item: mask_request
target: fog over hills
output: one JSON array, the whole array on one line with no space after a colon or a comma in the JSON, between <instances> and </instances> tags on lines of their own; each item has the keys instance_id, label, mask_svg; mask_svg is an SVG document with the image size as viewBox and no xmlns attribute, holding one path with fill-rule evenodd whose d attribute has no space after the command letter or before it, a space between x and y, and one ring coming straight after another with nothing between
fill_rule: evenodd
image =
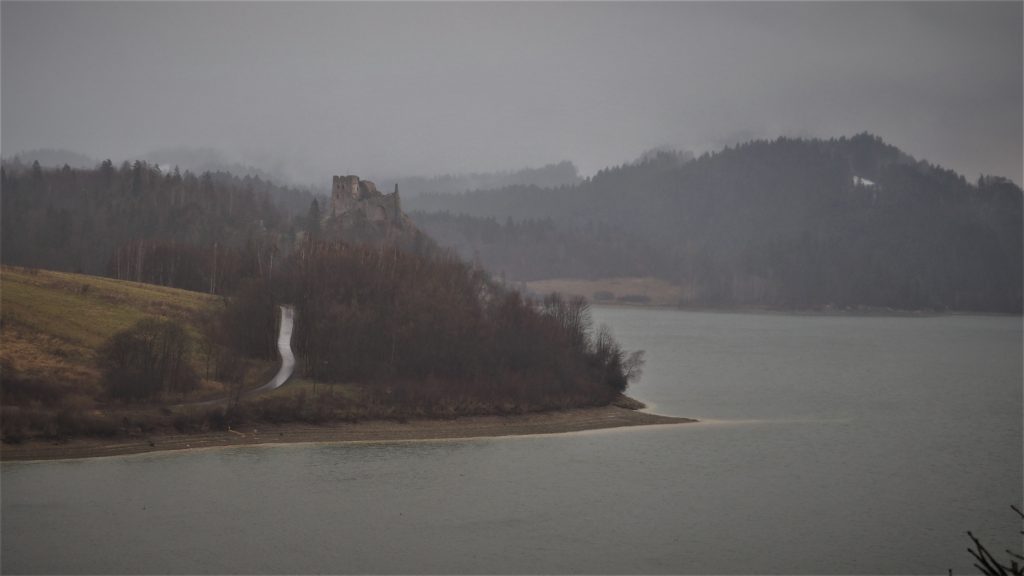
<instances>
[{"instance_id":1,"label":"fog over hills","mask_svg":"<svg viewBox=\"0 0 1024 576\"><path fill-rule=\"evenodd\" d=\"M696 305L759 305L801 308L863 306L942 309L1020 310L1020 182L1024 181L1024 37L1020 2L379 3L3 3L2 10L2 155L37 149L41 165L68 166L71 172L13 170L6 176L21 196L4 191L5 239L19 227L36 242L14 241L23 259L102 268L112 247L157 234L172 242L292 243L310 229L313 198L325 195L334 174L356 174L389 191L395 183L420 224L450 246L513 279L651 275L680 285L684 303ZM129 216L137 220L101 239L103 226ZM77 173L88 158L114 164ZM21 209L33 226L12 224ZM83 238L97 238L98 254Z\"/></svg>"},{"instance_id":2,"label":"fog over hills","mask_svg":"<svg viewBox=\"0 0 1024 576\"><path fill-rule=\"evenodd\" d=\"M803 309L872 307L938 310L1021 311L1021 189L1007 179L985 176L975 181L911 155L868 133L828 140L783 138L753 141L698 157L669 150L648 151L632 161L578 180L572 163L510 173L408 180L403 184L447 189L474 183L496 185L516 178L568 182L552 187L524 184L468 192L403 195L403 209L412 211L413 221L435 240L507 279L657 277L680 287L678 304L697 306L760 306ZM303 236L319 230L326 199L306 188L284 187L250 174L171 172L143 162L101 165L92 169L37 169L11 162L5 164L3 204L5 262L107 273L114 253L147 240L208 248L212 244L258 251L291 252Z\"/></svg>"},{"instance_id":3,"label":"fog over hills","mask_svg":"<svg viewBox=\"0 0 1024 576\"><path fill-rule=\"evenodd\" d=\"M374 179L382 188L391 189L396 183L407 198L424 194L451 193L502 188L510 186L535 186L545 188L552 188L577 184L581 180L578 169L572 162L563 161L535 168L524 168L516 170L487 173L449 174L437 176L419 176L392 178L384 177Z\"/></svg>"},{"instance_id":4,"label":"fog over hills","mask_svg":"<svg viewBox=\"0 0 1024 576\"><path fill-rule=\"evenodd\" d=\"M200 147L222 151L232 163L259 167L280 180L308 186L344 172L382 181L396 176L491 173L569 160L585 177L660 144L700 154L757 138L828 137L867 130L900 147L969 176L993 174L1021 182L1022 71L1021 4L1017 2L354 3L337 2L261 3L191 2L117 3L3 2L2 9L2 150L5 158L25 149L66 148L96 159L161 161L145 157L148 152Z\"/></svg>"},{"instance_id":5,"label":"fog over hills","mask_svg":"<svg viewBox=\"0 0 1024 576\"><path fill-rule=\"evenodd\" d=\"M283 185L305 188L314 193L328 194L331 174L296 173L283 162L272 159L245 159L214 148L180 146L141 153L131 158L152 164L169 173L175 169L201 174L205 172L222 172L240 176L249 176ZM392 189L397 183L407 198L421 194L458 192L492 189L518 185L532 185L542 187L556 187L577 184L581 179L578 168L572 162L565 160L536 167L508 169L494 172L457 173L453 174L397 176L385 174L367 176L383 189ZM30 165L36 161L43 167L60 168L66 165L72 168L94 168L102 162L84 154L64 149L39 149L12 153L2 157L6 163ZM350 167L340 166L333 172L343 172Z\"/></svg>"},{"instance_id":6,"label":"fog over hills","mask_svg":"<svg viewBox=\"0 0 1024 576\"><path fill-rule=\"evenodd\" d=\"M64 149L44 148L19 152L8 156L4 156L4 160L29 165L36 162L45 167L61 167L65 165L74 168L92 168L100 162L86 155Z\"/></svg>"},{"instance_id":7,"label":"fog over hills","mask_svg":"<svg viewBox=\"0 0 1024 576\"><path fill-rule=\"evenodd\" d=\"M0 0L0 574L413 573L824 574L1021 573L1024 365L1024 0L314 1Z\"/></svg>"}]
</instances>

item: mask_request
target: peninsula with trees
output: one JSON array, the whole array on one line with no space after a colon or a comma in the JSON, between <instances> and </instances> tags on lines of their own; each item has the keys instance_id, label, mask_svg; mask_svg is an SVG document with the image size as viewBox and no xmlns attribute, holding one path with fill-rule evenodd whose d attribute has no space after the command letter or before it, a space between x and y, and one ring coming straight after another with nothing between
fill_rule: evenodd
<instances>
[{"instance_id":1,"label":"peninsula with trees","mask_svg":"<svg viewBox=\"0 0 1024 576\"><path fill-rule=\"evenodd\" d=\"M4 247L2 336L4 458L50 458L254 442L451 437L532 433L688 421L636 412L638 404L622 394L640 372L642 353L624 351L605 328L593 326L585 299L551 295L535 302L435 244L402 213L398 191L382 195L373 184L353 176L335 177L329 202L314 199L307 214L285 214L270 198L275 186L252 178L167 173L141 162L116 168L108 161L93 169L3 166ZM278 309L284 303L295 308L292 344L298 363L294 379L275 391L253 394L277 370ZM60 227L64 235L35 247L20 240L26 230L7 220ZM87 271L94 275L40 269L47 265Z\"/></svg>"}]
</instances>

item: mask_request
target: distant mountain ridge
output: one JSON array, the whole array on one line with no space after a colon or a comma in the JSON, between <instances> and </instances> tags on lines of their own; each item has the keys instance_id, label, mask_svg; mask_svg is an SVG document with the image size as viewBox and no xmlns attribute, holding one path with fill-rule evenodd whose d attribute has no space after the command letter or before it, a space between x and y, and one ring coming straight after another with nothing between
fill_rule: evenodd
<instances>
[{"instance_id":1,"label":"distant mountain ridge","mask_svg":"<svg viewBox=\"0 0 1024 576\"><path fill-rule=\"evenodd\" d=\"M966 310L1021 312L1021 189L1006 179L986 176L971 184L961 175L917 159L869 133L829 140L784 138L746 143L685 162L666 154L649 155L638 162L604 170L574 186L552 189L524 186L456 194L424 195L405 202L422 228L496 272L507 272L515 281L550 277L552 254L566 263L595 261L601 264L573 270L574 277L607 277L609 269L621 270L620 276L648 273L680 284L683 305L813 308L889 307L903 309ZM608 230L602 238L621 236L633 244L628 251L594 250L599 244L574 241L599 226ZM515 232L525 222L540 222L553 231L548 242L524 242ZM494 219L487 238L472 230L481 228L480 219ZM544 270L532 263L548 262Z\"/></svg>"},{"instance_id":2,"label":"distant mountain ridge","mask_svg":"<svg viewBox=\"0 0 1024 576\"><path fill-rule=\"evenodd\" d=\"M535 168L526 168L510 171L461 174L448 174L428 177L418 176L378 179L384 189L389 189L398 184L406 198L426 194L435 194L456 193L477 190L497 189L512 186L534 186L542 188L552 188L575 185L582 181L577 168L572 162L564 161Z\"/></svg>"}]
</instances>

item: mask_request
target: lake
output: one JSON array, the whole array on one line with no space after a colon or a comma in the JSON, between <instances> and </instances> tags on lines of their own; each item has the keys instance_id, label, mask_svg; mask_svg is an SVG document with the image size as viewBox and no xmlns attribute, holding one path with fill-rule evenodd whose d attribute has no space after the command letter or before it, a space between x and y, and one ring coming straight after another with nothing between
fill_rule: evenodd
<instances>
[{"instance_id":1,"label":"lake","mask_svg":"<svg viewBox=\"0 0 1024 576\"><path fill-rule=\"evenodd\" d=\"M1008 507L1022 499L1022 334L1020 317L980 316L897 317L685 312L659 309L598 308L594 318L609 325L627 349L646 349L645 375L629 392L657 413L700 418L702 423L543 436L451 441L234 448L71 461L2 464L2 568L4 572L115 573L818 573L973 573L965 530L972 530L993 550L1020 549L1020 522Z\"/></svg>"}]
</instances>

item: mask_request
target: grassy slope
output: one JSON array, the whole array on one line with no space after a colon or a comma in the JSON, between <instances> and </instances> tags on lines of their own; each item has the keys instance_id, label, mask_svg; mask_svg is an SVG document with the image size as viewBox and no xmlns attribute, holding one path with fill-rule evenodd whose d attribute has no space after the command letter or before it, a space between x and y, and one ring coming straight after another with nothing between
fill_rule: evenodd
<instances>
[{"instance_id":1,"label":"grassy slope","mask_svg":"<svg viewBox=\"0 0 1024 576\"><path fill-rule=\"evenodd\" d=\"M95 396L98 373L95 367L95 350L112 335L145 317L163 317L182 321L196 337L199 315L213 307L217 299L209 295L170 288L69 273L2 267L0 271L0 317L3 321L0 336L0 366L9 376L12 371L20 377L80 388L84 396Z\"/></svg>"}]
</instances>

